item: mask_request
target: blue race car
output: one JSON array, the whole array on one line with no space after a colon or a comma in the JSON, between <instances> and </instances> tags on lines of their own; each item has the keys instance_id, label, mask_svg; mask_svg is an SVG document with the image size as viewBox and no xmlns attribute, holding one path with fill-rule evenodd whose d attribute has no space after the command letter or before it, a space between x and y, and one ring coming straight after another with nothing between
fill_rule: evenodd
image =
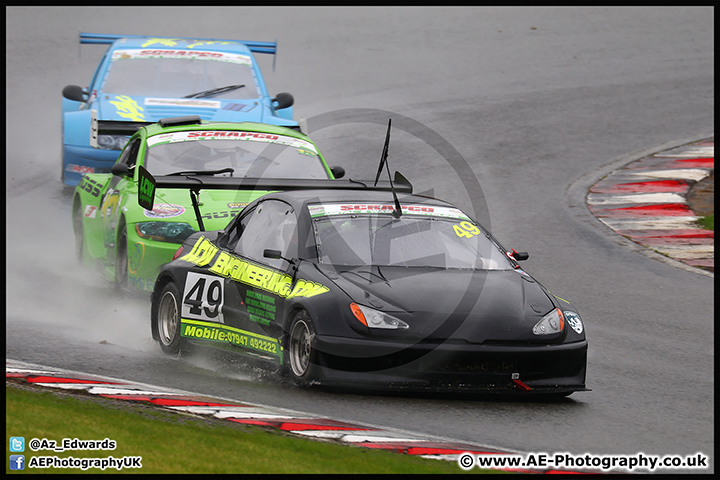
<instances>
[{"instance_id":1,"label":"blue race car","mask_svg":"<svg viewBox=\"0 0 720 480\"><path fill-rule=\"evenodd\" d=\"M279 93L273 99L269 94L253 53L276 54L277 42L262 42L81 33L80 44L110 44L87 89L74 85L63 88L62 113L63 144L61 178L65 185L76 186L85 173L109 173L129 137L140 127L168 117L196 115L203 120L218 122L256 122L298 129L298 124L292 118L293 96L288 93Z\"/></svg>"}]
</instances>

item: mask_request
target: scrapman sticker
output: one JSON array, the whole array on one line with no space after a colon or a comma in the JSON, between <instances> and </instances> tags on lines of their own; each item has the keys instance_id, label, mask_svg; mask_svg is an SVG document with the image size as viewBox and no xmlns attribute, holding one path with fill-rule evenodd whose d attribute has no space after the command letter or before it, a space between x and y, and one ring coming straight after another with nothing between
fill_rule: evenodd
<instances>
[{"instance_id":1,"label":"scrapman sticker","mask_svg":"<svg viewBox=\"0 0 720 480\"><path fill-rule=\"evenodd\" d=\"M185 208L183 206L170 204L161 204L156 206L151 210L145 210L145 216L149 218L159 219L175 217L181 215L185 212Z\"/></svg>"}]
</instances>

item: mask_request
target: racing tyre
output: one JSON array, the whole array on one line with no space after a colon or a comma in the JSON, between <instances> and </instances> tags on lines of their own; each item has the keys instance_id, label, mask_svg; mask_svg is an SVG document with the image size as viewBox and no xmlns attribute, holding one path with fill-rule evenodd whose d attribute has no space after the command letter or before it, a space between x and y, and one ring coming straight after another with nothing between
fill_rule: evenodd
<instances>
[{"instance_id":1,"label":"racing tyre","mask_svg":"<svg viewBox=\"0 0 720 480\"><path fill-rule=\"evenodd\" d=\"M296 384L301 385L306 385L311 379L310 371L315 358L314 342L315 334L315 330L309 315L304 311L299 311L294 317L290 325L289 333L287 337L288 365L286 371Z\"/></svg>"},{"instance_id":2,"label":"racing tyre","mask_svg":"<svg viewBox=\"0 0 720 480\"><path fill-rule=\"evenodd\" d=\"M83 229L83 220L81 207L79 203L76 203L73 208L72 221L73 229L75 237L75 251L76 257L81 264L83 261L84 236Z\"/></svg>"},{"instance_id":3,"label":"racing tyre","mask_svg":"<svg viewBox=\"0 0 720 480\"><path fill-rule=\"evenodd\" d=\"M168 354L177 355L187 352L187 347L186 343L181 336L181 306L180 302L181 296L177 286L171 282L164 286L159 298L157 309L156 325L155 326L158 340L163 351Z\"/></svg>"},{"instance_id":4,"label":"racing tyre","mask_svg":"<svg viewBox=\"0 0 720 480\"><path fill-rule=\"evenodd\" d=\"M115 271L116 282L122 291L128 289L128 261L127 238L127 232L124 225L118 237L117 242L116 254Z\"/></svg>"}]
</instances>

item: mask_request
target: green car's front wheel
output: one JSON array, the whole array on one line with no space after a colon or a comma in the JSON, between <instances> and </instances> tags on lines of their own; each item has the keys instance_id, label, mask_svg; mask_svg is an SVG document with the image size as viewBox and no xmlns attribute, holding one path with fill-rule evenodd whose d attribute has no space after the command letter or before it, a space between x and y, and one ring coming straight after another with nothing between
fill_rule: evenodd
<instances>
[{"instance_id":1,"label":"green car's front wheel","mask_svg":"<svg viewBox=\"0 0 720 480\"><path fill-rule=\"evenodd\" d=\"M83 259L84 239L82 210L79 202L76 202L73 207L72 222L75 239L75 254L78 261L82 263Z\"/></svg>"},{"instance_id":2,"label":"green car's front wheel","mask_svg":"<svg viewBox=\"0 0 720 480\"><path fill-rule=\"evenodd\" d=\"M127 237L127 231L124 225L118 236L116 251L115 274L116 282L121 289L127 289L128 285L128 260Z\"/></svg>"}]
</instances>

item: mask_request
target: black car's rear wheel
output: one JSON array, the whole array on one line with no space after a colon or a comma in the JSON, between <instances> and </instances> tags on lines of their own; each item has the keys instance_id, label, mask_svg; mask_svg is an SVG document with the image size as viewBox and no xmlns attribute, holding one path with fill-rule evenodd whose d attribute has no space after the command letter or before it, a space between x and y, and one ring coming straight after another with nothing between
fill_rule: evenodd
<instances>
[{"instance_id":1,"label":"black car's rear wheel","mask_svg":"<svg viewBox=\"0 0 720 480\"><path fill-rule=\"evenodd\" d=\"M310 378L309 372L311 368L311 364L315 356L314 346L315 330L310 318L305 311L296 313L290 325L287 344L289 365L287 371L296 383L302 384L307 383Z\"/></svg>"},{"instance_id":2,"label":"black car's rear wheel","mask_svg":"<svg viewBox=\"0 0 720 480\"><path fill-rule=\"evenodd\" d=\"M163 351L169 354L180 354L185 348L181 335L181 313L180 294L176 285L172 282L165 285L160 295L157 310L157 320L156 324L157 332L157 338Z\"/></svg>"}]
</instances>

